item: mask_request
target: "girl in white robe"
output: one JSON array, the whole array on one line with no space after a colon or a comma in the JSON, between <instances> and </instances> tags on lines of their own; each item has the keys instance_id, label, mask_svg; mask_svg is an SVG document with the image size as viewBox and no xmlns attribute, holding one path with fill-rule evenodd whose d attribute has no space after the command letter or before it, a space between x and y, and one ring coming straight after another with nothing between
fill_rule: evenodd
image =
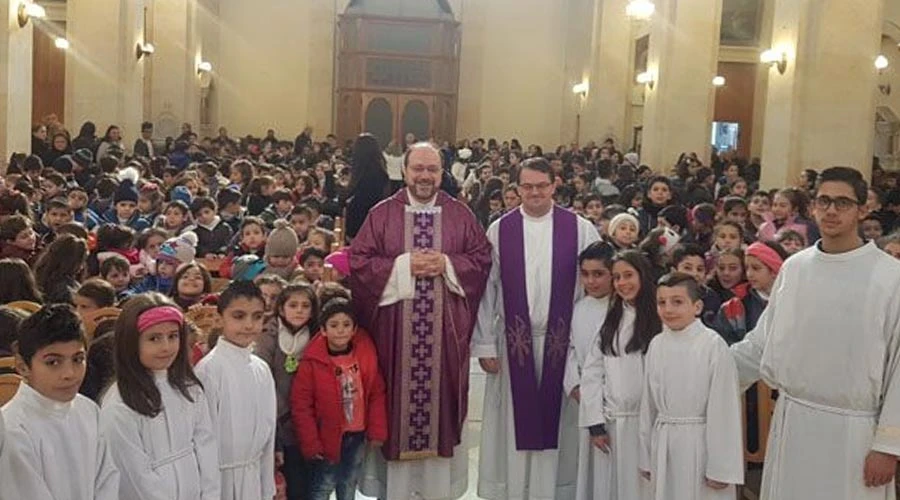
<instances>
[{"instance_id":1,"label":"girl in white robe","mask_svg":"<svg viewBox=\"0 0 900 500\"><path fill-rule=\"evenodd\" d=\"M651 477L654 500L734 500L735 485L742 484L744 471L741 414L736 366L725 342L716 332L706 327L697 318L703 307L697 282L687 274L673 273L662 278L657 292L659 313L666 326L662 333L654 338L646 355L645 382L640 411L640 470Z\"/></svg>"},{"instance_id":2,"label":"girl in white robe","mask_svg":"<svg viewBox=\"0 0 900 500\"><path fill-rule=\"evenodd\" d=\"M119 500L119 473L111 458L108 444L99 430L99 410L91 400L77 393L85 374L86 342L81 321L68 305L51 305L43 308L24 321L20 327L16 369L25 377L15 395L2 409L6 427L0 471L0 498L70 500ZM10 489L17 489L14 496Z\"/></svg>"},{"instance_id":3,"label":"girl in white robe","mask_svg":"<svg viewBox=\"0 0 900 500\"><path fill-rule=\"evenodd\" d=\"M118 321L116 335L116 381L106 393L101 411L101 430L108 437L113 458L121 473L120 489L122 498L136 499L207 500L219 498L220 490L217 444L203 390L189 363L188 332L181 312L170 299L154 292L134 297L126 304Z\"/></svg>"},{"instance_id":4,"label":"girl in white robe","mask_svg":"<svg viewBox=\"0 0 900 500\"><path fill-rule=\"evenodd\" d=\"M586 358L581 381L581 399L579 425L589 429L590 456L592 469L583 472L590 478L582 481L579 473L579 498L598 500L626 500L643 498L648 485L640 476L638 468L639 448L639 414L642 391L644 354L652 338L660 331L661 323L656 311L652 264L638 252L629 251L616 256L612 265L613 286L615 291L609 309L602 322L598 338L593 342Z\"/></svg>"},{"instance_id":5,"label":"girl in white robe","mask_svg":"<svg viewBox=\"0 0 900 500\"><path fill-rule=\"evenodd\" d=\"M252 345L262 333L265 304L262 294L252 282L233 282L219 297L218 308L223 320L223 333L217 344L196 366L196 372L203 385L218 442L222 500L269 499L275 495L275 471L276 393L274 381L268 364L251 352Z\"/></svg>"}]
</instances>

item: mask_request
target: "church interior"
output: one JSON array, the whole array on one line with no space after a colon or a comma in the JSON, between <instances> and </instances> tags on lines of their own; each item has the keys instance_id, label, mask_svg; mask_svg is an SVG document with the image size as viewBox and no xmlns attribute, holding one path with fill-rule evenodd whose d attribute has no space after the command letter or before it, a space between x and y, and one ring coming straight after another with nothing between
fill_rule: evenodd
<instances>
[{"instance_id":1,"label":"church interior","mask_svg":"<svg viewBox=\"0 0 900 500\"><path fill-rule=\"evenodd\" d=\"M407 133L442 144L480 137L540 145L546 152L565 145L612 140L621 151L638 152L642 163L667 176L680 155L690 152L707 159L715 150L762 162L760 187L775 188L793 184L804 169L821 170L833 165L849 165L870 176L875 163L886 171L900 170L900 0L0 0L0 85L0 170L15 152L30 152L33 127L53 115L74 135L84 121L93 121L101 133L110 125L120 126L126 145L139 137L143 122L153 122L153 143L163 145L189 123L201 138L214 138L224 127L232 137L264 136L269 129L288 141L308 127L317 139L333 133L341 144L369 131L383 146L402 144ZM469 413L469 497L475 497L481 410L485 375L473 361ZM752 472L746 498L754 498Z\"/></svg>"}]
</instances>

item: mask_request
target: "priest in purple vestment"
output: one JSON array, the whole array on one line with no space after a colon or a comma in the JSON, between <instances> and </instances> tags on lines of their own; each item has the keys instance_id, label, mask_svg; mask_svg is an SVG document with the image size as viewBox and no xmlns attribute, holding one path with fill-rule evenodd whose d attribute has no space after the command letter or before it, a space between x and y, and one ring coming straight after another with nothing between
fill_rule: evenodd
<instances>
[{"instance_id":1,"label":"priest in purple vestment","mask_svg":"<svg viewBox=\"0 0 900 500\"><path fill-rule=\"evenodd\" d=\"M388 388L389 437L383 448L383 455L390 462L453 456L455 447L460 444L467 411L470 341L479 305L491 265L491 246L483 230L468 207L439 190L442 171L440 155L431 144L419 143L406 152L404 171L406 187L373 208L352 243L350 284L361 325L370 332L376 344L380 365Z\"/></svg>"}]
</instances>

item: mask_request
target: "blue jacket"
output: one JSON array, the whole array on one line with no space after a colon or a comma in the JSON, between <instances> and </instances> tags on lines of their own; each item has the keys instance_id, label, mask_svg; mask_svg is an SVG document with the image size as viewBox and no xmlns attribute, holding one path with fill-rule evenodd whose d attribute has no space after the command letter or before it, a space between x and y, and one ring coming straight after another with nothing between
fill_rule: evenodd
<instances>
[{"instance_id":1,"label":"blue jacket","mask_svg":"<svg viewBox=\"0 0 900 500\"><path fill-rule=\"evenodd\" d=\"M129 291L133 294L137 294L154 291L167 295L169 293L173 283L173 278L161 278L156 275L147 275L141 282L132 286Z\"/></svg>"},{"instance_id":2,"label":"blue jacket","mask_svg":"<svg viewBox=\"0 0 900 500\"><path fill-rule=\"evenodd\" d=\"M131 228L137 233L139 233L145 229L149 228L152 225L136 211L134 215L123 225L125 225ZM115 207L112 207L103 214L103 223L121 224L116 213Z\"/></svg>"}]
</instances>

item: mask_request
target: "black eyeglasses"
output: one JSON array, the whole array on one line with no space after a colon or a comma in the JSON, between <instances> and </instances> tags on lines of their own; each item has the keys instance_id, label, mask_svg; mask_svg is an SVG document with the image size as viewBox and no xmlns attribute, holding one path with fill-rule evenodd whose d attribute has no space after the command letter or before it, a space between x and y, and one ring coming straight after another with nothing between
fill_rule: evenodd
<instances>
[{"instance_id":1,"label":"black eyeglasses","mask_svg":"<svg viewBox=\"0 0 900 500\"><path fill-rule=\"evenodd\" d=\"M849 210L854 207L858 207L861 203L857 200L841 196L832 198L832 197L825 195L821 195L816 197L814 201L817 209L822 210L827 210L832 205L834 205L837 211L842 212Z\"/></svg>"}]
</instances>

